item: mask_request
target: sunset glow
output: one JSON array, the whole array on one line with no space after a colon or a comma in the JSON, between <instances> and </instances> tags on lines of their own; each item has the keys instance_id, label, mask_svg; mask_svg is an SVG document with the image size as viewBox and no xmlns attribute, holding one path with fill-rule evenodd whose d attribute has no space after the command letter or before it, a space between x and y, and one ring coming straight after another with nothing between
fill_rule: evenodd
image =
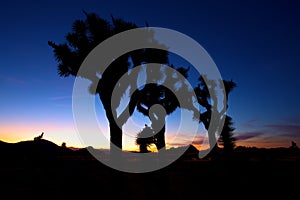
<instances>
[{"instance_id":1,"label":"sunset glow","mask_svg":"<svg viewBox=\"0 0 300 200\"><path fill-rule=\"evenodd\" d=\"M299 56L300 36L298 7L281 2L273 3L268 2L239 4L213 3L205 2L195 3L166 3L148 4L146 10L144 4L137 3L133 6L119 2L117 7L112 3L85 1L69 4L60 2L43 4L43 2L37 2L30 4L26 2L18 2L19 6L7 1L0 9L0 27L2 27L0 42L3 47L0 51L0 89L1 93L0 116L0 140L7 142L17 142L25 140L31 140L42 132L46 133L43 138L60 145L64 142L71 147L83 147L91 145L97 148L109 148L109 141L101 141L86 143L82 141L73 118L72 101L72 91L74 83L74 77L59 77L57 69L58 64L54 58L52 50L46 43L50 40L64 43L66 34L71 31L74 20L85 18L81 10L94 11L104 18L111 20L111 15L129 20L143 27L146 20L151 26L169 28L183 33L193 38L206 49L216 64L224 80L232 80L237 83L237 87L230 93L228 105L228 114L232 117L235 129L236 146L277 147L289 147L292 141L300 143L300 113L299 100L300 70ZM207 141L202 139L206 136L203 124L191 120L188 111L183 118L191 121L180 125L181 119L176 111L175 113L167 117L166 132L166 140L168 148L186 145L191 142L199 149L204 149L208 147ZM145 124L150 124L149 119L136 113L132 118L132 122L127 122L123 127L124 134L123 142L124 150L135 150L139 147L134 143L134 138ZM100 101L96 98L97 115L102 134L109 139L109 126ZM175 57L172 61L176 66L188 67L190 63ZM188 73L190 80L197 81L198 77L192 70ZM185 11L181 14L172 12L184 6ZM179 126L185 130L178 133ZM191 140L196 129L196 137ZM170 10L170 5L177 8Z\"/></svg>"}]
</instances>

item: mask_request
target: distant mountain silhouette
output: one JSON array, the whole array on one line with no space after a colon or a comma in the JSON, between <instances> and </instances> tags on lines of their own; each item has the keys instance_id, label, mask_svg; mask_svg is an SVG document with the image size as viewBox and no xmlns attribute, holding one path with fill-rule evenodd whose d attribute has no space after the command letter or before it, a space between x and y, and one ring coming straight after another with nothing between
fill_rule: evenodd
<instances>
[{"instance_id":1,"label":"distant mountain silhouette","mask_svg":"<svg viewBox=\"0 0 300 200\"><path fill-rule=\"evenodd\" d=\"M168 150L167 151L168 154L173 155L171 154L179 155L179 153L183 154L179 158L185 160L194 159L198 159L199 150L194 146L192 144L190 145L180 147L172 148L171 148Z\"/></svg>"},{"instance_id":2,"label":"distant mountain silhouette","mask_svg":"<svg viewBox=\"0 0 300 200\"><path fill-rule=\"evenodd\" d=\"M100 157L104 157L106 153L110 153L109 152L108 148L107 150L103 149L96 149L91 146L87 146L89 147L80 148L74 151L73 150L73 155L78 156L83 156L88 157L93 159L94 156Z\"/></svg>"}]
</instances>

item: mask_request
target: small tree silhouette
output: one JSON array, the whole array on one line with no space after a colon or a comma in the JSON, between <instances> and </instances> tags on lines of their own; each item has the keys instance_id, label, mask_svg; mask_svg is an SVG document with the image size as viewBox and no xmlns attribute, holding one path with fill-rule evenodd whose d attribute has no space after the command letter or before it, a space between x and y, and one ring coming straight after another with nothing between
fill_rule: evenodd
<instances>
[{"instance_id":1,"label":"small tree silhouette","mask_svg":"<svg viewBox=\"0 0 300 200\"><path fill-rule=\"evenodd\" d=\"M291 146L288 148L295 149L299 149L299 148L296 143L297 142L291 141Z\"/></svg>"},{"instance_id":2,"label":"small tree silhouette","mask_svg":"<svg viewBox=\"0 0 300 200\"><path fill-rule=\"evenodd\" d=\"M220 135L219 141L221 141L221 145L223 146L226 153L234 152L233 151L233 150L235 146L235 142L236 140L233 135L233 131L236 129L233 126L233 124L232 117L231 117L226 114L225 117L224 126ZM226 107L226 111L228 108L228 103L229 93L237 86L235 82L231 81L233 80L228 81L224 80L226 81L223 81L225 89L226 99L227 104Z\"/></svg>"},{"instance_id":3,"label":"small tree silhouette","mask_svg":"<svg viewBox=\"0 0 300 200\"><path fill-rule=\"evenodd\" d=\"M149 152L148 147L150 147L150 145L155 143L154 132L149 126L145 125L145 126L142 131L140 131L137 135L136 140L136 144L140 146L139 147L141 153L145 153Z\"/></svg>"},{"instance_id":4,"label":"small tree silhouette","mask_svg":"<svg viewBox=\"0 0 300 200\"><path fill-rule=\"evenodd\" d=\"M223 146L225 153L227 153L227 154L232 152L235 146L235 138L233 136L233 131L236 129L233 126L232 118L230 116L226 115L225 122L224 121L224 126L220 135L219 141L221 146Z\"/></svg>"},{"instance_id":5,"label":"small tree silhouette","mask_svg":"<svg viewBox=\"0 0 300 200\"><path fill-rule=\"evenodd\" d=\"M66 146L66 143L64 141L61 145L62 148L64 149L68 148Z\"/></svg>"}]
</instances>

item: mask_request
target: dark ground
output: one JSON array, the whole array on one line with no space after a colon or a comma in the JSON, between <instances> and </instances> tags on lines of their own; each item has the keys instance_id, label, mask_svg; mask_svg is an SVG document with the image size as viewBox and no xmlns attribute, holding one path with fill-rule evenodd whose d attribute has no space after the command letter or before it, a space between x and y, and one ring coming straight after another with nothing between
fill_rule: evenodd
<instances>
[{"instance_id":1,"label":"dark ground","mask_svg":"<svg viewBox=\"0 0 300 200\"><path fill-rule=\"evenodd\" d=\"M54 159L30 159L26 158L10 159L5 159L1 161L0 170L0 192L4 199L103 199L111 198L116 199L195 199L216 199L221 198L230 199L267 199L283 197L285 199L295 198L299 196L300 160L299 152L294 153L284 149L273 151L268 150L248 149L242 149L230 159L202 160L188 157L179 160L160 170L152 172L139 174L121 172L110 168L104 165L89 155L61 155Z\"/></svg>"}]
</instances>

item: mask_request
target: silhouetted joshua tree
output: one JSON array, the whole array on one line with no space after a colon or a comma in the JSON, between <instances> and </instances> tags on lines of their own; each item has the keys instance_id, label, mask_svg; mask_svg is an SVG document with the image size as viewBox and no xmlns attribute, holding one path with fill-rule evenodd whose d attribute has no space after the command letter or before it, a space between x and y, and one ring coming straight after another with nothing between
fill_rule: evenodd
<instances>
[{"instance_id":1,"label":"silhouetted joshua tree","mask_svg":"<svg viewBox=\"0 0 300 200\"><path fill-rule=\"evenodd\" d=\"M99 96L104 107L109 124L110 130L110 142L118 147L116 149L112 144L110 149L112 153L118 153L122 148L122 127L118 126L118 124L124 125L128 118L125 112L126 110L118 116L116 121L113 117L118 115L116 110L120 104L122 96L128 88L131 89L137 88L137 82L138 72L133 71L129 72L133 68L142 64L149 63L157 63L168 64L168 53L165 51L154 49L139 49L125 54L116 59L108 66L103 73L100 68L93 72L93 76L81 74L82 78L88 79L91 81L90 90L95 91ZM58 63L58 74L63 77L73 76L77 76L78 71L83 61L90 51L107 38L124 31L137 28L136 24L112 17L111 22L99 17L96 13L84 13L86 20L76 20L73 24L71 32L66 35L66 42L62 44L56 44L50 40L48 43L53 49L54 54ZM153 37L153 31L150 30L145 32L145 36L150 38L145 38L145 41L159 46L158 42ZM112 100L111 98L114 87L119 91L116 97ZM120 83L119 80L123 75L128 77L126 83Z\"/></svg>"},{"instance_id":2,"label":"silhouetted joshua tree","mask_svg":"<svg viewBox=\"0 0 300 200\"><path fill-rule=\"evenodd\" d=\"M206 109L200 115L200 120L204 125L204 126L208 131L210 150L209 156L214 154L218 148L217 142L218 138L217 134L222 134L222 142L227 141L224 143L226 150L231 149L234 141L231 134L233 130L232 123L232 119L227 116L226 112L228 108L228 96L235 86L236 88L236 83L231 80L230 81L222 80L217 81L208 79L204 75L199 77L199 82L198 86L194 89L197 96L197 99L200 105ZM224 101L222 105L218 105L217 97L218 97L216 89L218 84L218 81L223 83L225 91L226 106ZM224 121L224 130L219 129L221 128L219 122L223 119ZM211 119L213 111L215 114L215 119ZM210 125L212 120L215 124ZM211 95L209 91L212 91Z\"/></svg>"},{"instance_id":3,"label":"silhouetted joshua tree","mask_svg":"<svg viewBox=\"0 0 300 200\"><path fill-rule=\"evenodd\" d=\"M58 63L58 72L61 77L76 76L87 79L91 81L90 90L93 94L98 94L104 107L109 124L110 129L111 153L118 153L122 148L122 127L128 119L127 111L129 110L131 116L135 109L151 119L153 129L157 132L156 137L156 145L159 150L165 147L165 117L179 107L194 111L195 119L200 111L192 105L194 105L193 96L186 83L171 72L164 72L163 67L158 72L150 68L146 67L147 75L147 80L152 80L152 84L148 84L143 87L138 87L137 79L140 71L133 69L137 66L143 65L147 66L147 63L158 63L168 65L175 69L175 67L169 64L168 52L163 50L147 48L132 51L116 58L102 72L103 68L94 68L92 73L78 75L79 68L86 57L96 46L108 38L126 30L137 28L138 26L132 23L119 18L111 17L111 22L99 17L97 14L84 12L85 20L75 20L72 26L71 32L66 35L66 42L59 44L49 41L48 44L53 48L53 52ZM195 89L197 96L199 103L208 110L202 114L200 121L208 128L212 109L216 109L216 105L211 103L214 97L210 97L204 84L200 81L199 88ZM163 49L168 49L164 45L158 42L154 37L154 31L150 28L144 31L144 40L153 45L163 47ZM117 115L117 109L120 105L122 96L129 90L130 102L121 114ZM188 69L180 68L176 70L186 77ZM183 94L185 97L179 106L177 97ZM210 136L210 144L215 144L216 138ZM222 118L226 109L224 104L224 108L218 115ZM114 89L119 91L112 100L112 94ZM165 109L154 109L156 104L161 106ZM120 77L127 77L125 82L120 82ZM169 88L162 86L168 82ZM209 87L215 87L212 81Z\"/></svg>"}]
</instances>

